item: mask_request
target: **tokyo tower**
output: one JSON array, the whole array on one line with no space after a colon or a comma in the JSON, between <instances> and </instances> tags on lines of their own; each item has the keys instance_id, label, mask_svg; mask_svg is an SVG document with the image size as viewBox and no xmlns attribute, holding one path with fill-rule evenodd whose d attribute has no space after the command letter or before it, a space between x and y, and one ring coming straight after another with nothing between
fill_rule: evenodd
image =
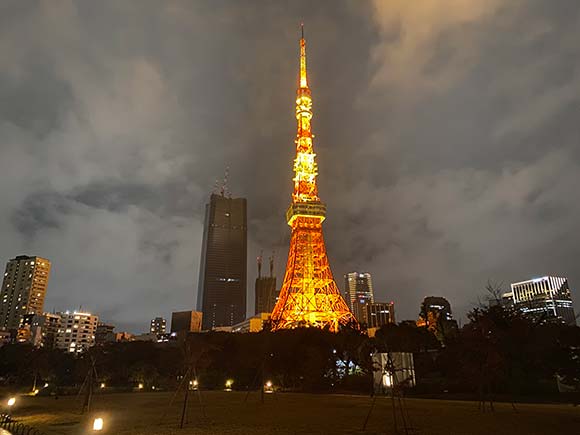
<instances>
[{"instance_id":1,"label":"tokyo tower","mask_svg":"<svg viewBox=\"0 0 580 435\"><path fill-rule=\"evenodd\" d=\"M322 230L322 226L326 213L326 206L319 198L316 184L317 168L313 146L313 135L311 130L312 108L311 92L308 85L306 63L306 45L303 29L300 41L300 74L296 100L297 133L295 142L296 146L296 157L294 161L294 187L291 204L286 213L287 221L292 233L284 281L278 299L271 316L272 331L300 327L317 327L337 332L341 326L351 325L358 327L356 320L342 297L333 277L327 256Z\"/></svg>"}]
</instances>

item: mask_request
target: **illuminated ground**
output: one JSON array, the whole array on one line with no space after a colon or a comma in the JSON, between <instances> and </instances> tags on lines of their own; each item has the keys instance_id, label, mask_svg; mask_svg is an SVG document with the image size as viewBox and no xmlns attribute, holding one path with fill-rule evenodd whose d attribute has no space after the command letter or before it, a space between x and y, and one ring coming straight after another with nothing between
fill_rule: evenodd
<instances>
[{"instance_id":1,"label":"illuminated ground","mask_svg":"<svg viewBox=\"0 0 580 435\"><path fill-rule=\"evenodd\" d=\"M370 397L293 394L268 394L263 405L258 393L251 393L245 403L246 393L202 392L205 413L203 417L197 395L191 396L188 424L184 430L177 429L178 417L183 403L181 399L170 408L171 393L104 394L95 396L93 401L94 413L104 417L109 429L106 433L118 435L261 434L394 434L391 400L384 398L378 399L365 433L362 427L371 403ZM569 405L517 405L517 413L507 404L496 404L496 413L480 413L477 408L477 403L439 400L407 399L406 404L413 429L408 433L423 434L546 434L573 433L580 424L580 408ZM77 435L91 433L86 431L86 421L78 413L81 401L73 396L60 398L22 397L15 414L21 420L48 434ZM400 433L405 433L400 422Z\"/></svg>"}]
</instances>

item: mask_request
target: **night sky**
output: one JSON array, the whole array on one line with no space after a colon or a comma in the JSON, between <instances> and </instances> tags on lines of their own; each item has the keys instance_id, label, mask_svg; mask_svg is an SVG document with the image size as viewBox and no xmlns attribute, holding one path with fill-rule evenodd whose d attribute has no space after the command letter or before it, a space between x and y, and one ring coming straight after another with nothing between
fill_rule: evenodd
<instances>
[{"instance_id":1,"label":"night sky","mask_svg":"<svg viewBox=\"0 0 580 435\"><path fill-rule=\"evenodd\" d=\"M130 332L146 331L150 318L195 307L204 205L227 166L232 196L248 198L248 307L253 312L253 283L256 275L255 258L262 248L265 258L275 249L278 281L283 279L290 233L284 215L290 200L295 129L294 100L297 83L299 26L304 21L314 110L313 126L319 167L319 194L329 209L324 233L334 275L342 290L344 273L355 270L372 273L376 300L395 300L398 320L417 317L421 299L429 294L448 297L458 318L483 297L487 280L508 283L550 274L569 277L577 312L580 308L580 8L577 0L267 1L11 1L0 3L0 263L21 254L49 257L53 266L45 307L47 311L84 308Z\"/></svg>"}]
</instances>

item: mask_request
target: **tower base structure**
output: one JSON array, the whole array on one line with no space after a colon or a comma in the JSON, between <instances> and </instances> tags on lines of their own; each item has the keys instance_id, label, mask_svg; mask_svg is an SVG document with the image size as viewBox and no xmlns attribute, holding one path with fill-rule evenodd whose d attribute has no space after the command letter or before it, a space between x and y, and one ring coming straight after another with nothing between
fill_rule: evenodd
<instances>
[{"instance_id":1,"label":"tower base structure","mask_svg":"<svg viewBox=\"0 0 580 435\"><path fill-rule=\"evenodd\" d=\"M356 320L346 304L333 278L326 252L322 229L322 216L294 216L291 221L292 229L292 234L285 276L278 301L271 316L272 330L287 329L301 327L315 327L337 332L341 326L351 326L358 327Z\"/></svg>"}]
</instances>

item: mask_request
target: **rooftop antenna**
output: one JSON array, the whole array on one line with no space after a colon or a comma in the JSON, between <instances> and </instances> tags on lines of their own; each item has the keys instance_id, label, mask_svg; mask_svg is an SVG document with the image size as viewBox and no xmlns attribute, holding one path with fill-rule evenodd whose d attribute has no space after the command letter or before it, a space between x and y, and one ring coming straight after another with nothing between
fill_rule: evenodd
<instances>
[{"instance_id":1,"label":"rooftop antenna","mask_svg":"<svg viewBox=\"0 0 580 435\"><path fill-rule=\"evenodd\" d=\"M220 191L221 196L226 196L231 197L231 193L229 192L228 185L229 170L229 166L226 168L222 184Z\"/></svg>"},{"instance_id":2,"label":"rooftop antenna","mask_svg":"<svg viewBox=\"0 0 580 435\"><path fill-rule=\"evenodd\" d=\"M258 278L261 278L262 259L262 251L260 251L260 255L257 258L258 274Z\"/></svg>"},{"instance_id":3,"label":"rooftop antenna","mask_svg":"<svg viewBox=\"0 0 580 435\"><path fill-rule=\"evenodd\" d=\"M304 24L305 23L301 22L301 38L304 39Z\"/></svg>"},{"instance_id":4,"label":"rooftop antenna","mask_svg":"<svg viewBox=\"0 0 580 435\"><path fill-rule=\"evenodd\" d=\"M273 251L272 254L269 259L270 276L271 278L273 277L274 259L275 255L275 251Z\"/></svg>"}]
</instances>

